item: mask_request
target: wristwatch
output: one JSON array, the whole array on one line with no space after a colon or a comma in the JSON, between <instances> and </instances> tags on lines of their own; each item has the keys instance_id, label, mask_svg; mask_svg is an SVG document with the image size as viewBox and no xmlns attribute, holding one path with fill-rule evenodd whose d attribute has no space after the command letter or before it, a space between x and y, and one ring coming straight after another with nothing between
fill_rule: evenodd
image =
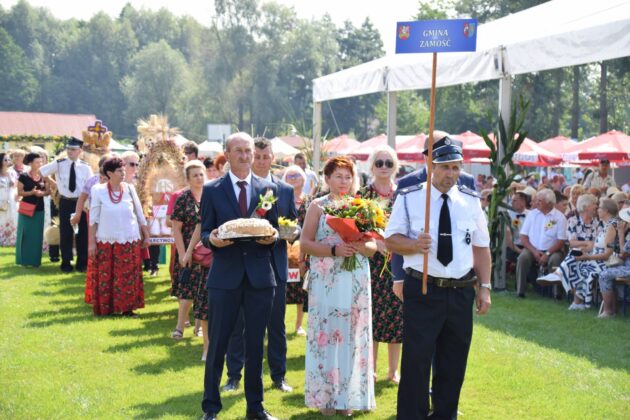
<instances>
[{"instance_id":1,"label":"wristwatch","mask_svg":"<svg viewBox=\"0 0 630 420\"><path fill-rule=\"evenodd\" d=\"M550 251L545 251L545 253L543 253L547 256L548 256L552 255L548 252Z\"/></svg>"},{"instance_id":2,"label":"wristwatch","mask_svg":"<svg viewBox=\"0 0 630 420\"><path fill-rule=\"evenodd\" d=\"M480 282L479 285L479 287L482 287L488 289L488 290L492 290L492 286L491 283L484 283Z\"/></svg>"}]
</instances>

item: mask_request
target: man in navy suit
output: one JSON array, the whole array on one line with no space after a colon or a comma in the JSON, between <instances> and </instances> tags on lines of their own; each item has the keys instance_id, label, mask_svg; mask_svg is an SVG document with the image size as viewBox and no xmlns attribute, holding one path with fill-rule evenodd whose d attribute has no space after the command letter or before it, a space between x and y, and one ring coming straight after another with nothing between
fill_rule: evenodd
<instances>
[{"instance_id":1,"label":"man in navy suit","mask_svg":"<svg viewBox=\"0 0 630 420\"><path fill-rule=\"evenodd\" d=\"M284 392L292 392L292 387L285 381L286 367L286 356L287 348L285 326L286 290L288 270L287 240L278 240L272 250L272 263L277 284L275 291L271 317L267 326L268 338L268 351L267 355L273 387ZM260 178L276 185L278 192L276 204L279 216L293 220L297 220L297 211L295 207L294 192L292 187L271 175L270 170L274 157L270 140L263 138L256 138L255 142L253 168L253 173ZM245 344L243 340L244 324L240 315L231 338L226 359L228 382L221 390L230 391L238 389L245 357Z\"/></svg>"},{"instance_id":2,"label":"man in navy suit","mask_svg":"<svg viewBox=\"0 0 630 420\"><path fill-rule=\"evenodd\" d=\"M246 419L275 419L263 407L262 363L265 329L270 318L276 284L272 262L272 250L277 239L277 232L271 237L245 242L222 240L217 236L219 226L230 220L251 217L257 206L259 196L271 190L277 198L277 186L252 175L251 168L254 145L253 139L246 133L235 133L227 138L225 155L230 165L230 170L226 175L205 185L201 200L201 240L204 245L213 250L213 263L208 276L209 322L210 343L206 363L203 402L204 419L215 419L222 406L219 391L220 381L230 336L241 310L244 318L247 354L245 362L245 394L247 402ZM273 205L264 217L277 229L278 221L277 205Z\"/></svg>"},{"instance_id":3,"label":"man in navy suit","mask_svg":"<svg viewBox=\"0 0 630 420\"><path fill-rule=\"evenodd\" d=\"M427 181L427 167L425 166L421 169L413 172L399 179L397 183L397 191L412 186L422 183ZM391 268L393 276L392 277L393 280L401 280L405 278L405 273L403 269L403 260L402 256L392 252ZM456 184L465 186L475 192L475 180L473 176L467 173L462 170ZM448 136L447 132L435 130L434 133L434 137L436 142ZM425 142L424 149L428 151L428 141L431 139L427 136ZM462 147L462 143L456 140L450 140L455 144ZM424 203L418 203L418 205L424 205ZM400 294L402 294L402 290L400 290ZM398 291L394 290L395 294Z\"/></svg>"}]
</instances>

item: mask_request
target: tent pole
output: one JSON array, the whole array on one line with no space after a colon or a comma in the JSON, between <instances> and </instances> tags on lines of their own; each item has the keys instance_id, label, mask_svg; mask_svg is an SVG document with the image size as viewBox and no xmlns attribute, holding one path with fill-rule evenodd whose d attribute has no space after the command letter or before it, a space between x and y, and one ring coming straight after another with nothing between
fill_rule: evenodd
<instances>
[{"instance_id":1,"label":"tent pole","mask_svg":"<svg viewBox=\"0 0 630 420\"><path fill-rule=\"evenodd\" d=\"M499 81L499 111L505 127L509 126L512 102L512 82L510 74L505 74ZM494 283L493 287L497 290L506 290L506 245L505 240L501 243L502 253L501 264L496 266L494 276ZM497 141L498 155L499 162L501 161L505 155L505 151L502 146L501 142ZM508 167L506 170L509 176Z\"/></svg>"},{"instance_id":2,"label":"tent pole","mask_svg":"<svg viewBox=\"0 0 630 420\"><path fill-rule=\"evenodd\" d=\"M321 102L314 102L313 107L313 125L312 129L313 137L313 146L312 163L313 171L318 174L320 167L320 152L321 140L322 104Z\"/></svg>"},{"instance_id":3,"label":"tent pole","mask_svg":"<svg viewBox=\"0 0 630 420\"><path fill-rule=\"evenodd\" d=\"M388 145L395 150L396 146L396 141L395 143L397 128L397 92L387 92L388 113L387 128Z\"/></svg>"}]
</instances>

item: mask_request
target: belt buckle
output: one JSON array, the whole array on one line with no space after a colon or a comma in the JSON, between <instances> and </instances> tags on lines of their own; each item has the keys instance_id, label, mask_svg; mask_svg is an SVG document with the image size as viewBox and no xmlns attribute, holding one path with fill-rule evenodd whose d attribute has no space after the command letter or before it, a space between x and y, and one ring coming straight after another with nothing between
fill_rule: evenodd
<instances>
[{"instance_id":1,"label":"belt buckle","mask_svg":"<svg viewBox=\"0 0 630 420\"><path fill-rule=\"evenodd\" d=\"M441 287L445 287L445 284L447 280L443 278L437 278L435 284L436 282L436 286Z\"/></svg>"}]
</instances>

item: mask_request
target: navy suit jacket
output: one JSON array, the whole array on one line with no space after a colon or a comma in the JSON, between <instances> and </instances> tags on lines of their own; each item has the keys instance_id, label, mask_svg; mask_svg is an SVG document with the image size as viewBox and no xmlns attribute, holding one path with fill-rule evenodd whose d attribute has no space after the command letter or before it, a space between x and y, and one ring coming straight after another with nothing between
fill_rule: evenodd
<instances>
[{"instance_id":1,"label":"navy suit jacket","mask_svg":"<svg viewBox=\"0 0 630 420\"><path fill-rule=\"evenodd\" d=\"M276 204L278 215L292 220L296 220L298 216L295 204L293 187L277 178L272 176L272 181L276 186L278 191L277 195L278 199ZM273 260L272 260L277 282L286 284L288 276L288 264L287 241L279 239L272 250Z\"/></svg>"},{"instance_id":2,"label":"navy suit jacket","mask_svg":"<svg viewBox=\"0 0 630 420\"><path fill-rule=\"evenodd\" d=\"M202 243L213 251L213 261L207 280L207 287L217 289L237 289L246 275L252 287L257 288L275 287L276 283L272 265L272 250L274 245L261 245L255 241L235 242L231 245L221 248L217 248L211 245L209 241L210 233L227 221L241 217L239 206L229 175L229 174L204 185L201 201L201 237ZM277 186L252 175L252 193L248 211L249 216L254 212L259 200L259 195L264 195L269 188L277 197ZM264 216L274 227L278 229L278 208L275 204Z\"/></svg>"},{"instance_id":3,"label":"navy suit jacket","mask_svg":"<svg viewBox=\"0 0 630 420\"><path fill-rule=\"evenodd\" d=\"M426 182L427 176L427 171L425 166L421 170L415 171L399 179L397 184L397 188L400 189ZM405 275L403 268L403 256L393 253L392 254L391 265L392 279L397 280L404 279ZM473 176L461 170L457 183L459 185L463 185L475 191L475 181Z\"/></svg>"}]
</instances>

